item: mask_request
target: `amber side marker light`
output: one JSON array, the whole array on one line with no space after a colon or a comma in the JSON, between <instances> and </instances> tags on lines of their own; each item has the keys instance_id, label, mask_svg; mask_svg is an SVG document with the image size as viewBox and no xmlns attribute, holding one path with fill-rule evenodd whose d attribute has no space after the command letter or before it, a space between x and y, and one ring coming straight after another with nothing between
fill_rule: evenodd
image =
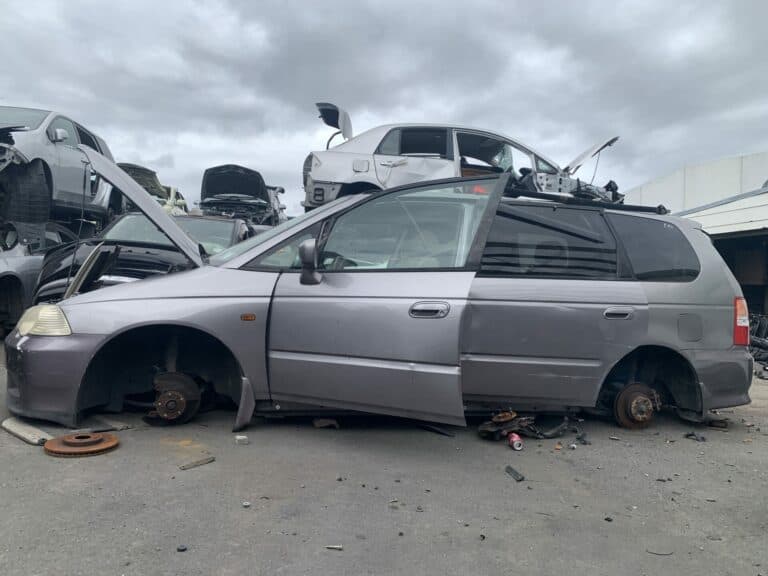
<instances>
[{"instance_id":1,"label":"amber side marker light","mask_svg":"<svg viewBox=\"0 0 768 576\"><path fill-rule=\"evenodd\" d=\"M256 315L254 314L242 314L240 317L241 321L255 321L256 319Z\"/></svg>"}]
</instances>

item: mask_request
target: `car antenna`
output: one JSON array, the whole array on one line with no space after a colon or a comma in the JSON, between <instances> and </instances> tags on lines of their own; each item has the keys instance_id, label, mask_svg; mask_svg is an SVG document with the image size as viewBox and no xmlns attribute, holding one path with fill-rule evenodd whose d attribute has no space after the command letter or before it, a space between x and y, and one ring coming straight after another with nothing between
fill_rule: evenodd
<instances>
[{"instance_id":1,"label":"car antenna","mask_svg":"<svg viewBox=\"0 0 768 576\"><path fill-rule=\"evenodd\" d=\"M90 160L84 152L85 159L81 160L84 165L81 205L81 209L78 228L77 237L68 272L65 287L65 293L69 287L73 269L81 241L82 228L85 216L86 186L90 180L91 166Z\"/></svg>"}]
</instances>

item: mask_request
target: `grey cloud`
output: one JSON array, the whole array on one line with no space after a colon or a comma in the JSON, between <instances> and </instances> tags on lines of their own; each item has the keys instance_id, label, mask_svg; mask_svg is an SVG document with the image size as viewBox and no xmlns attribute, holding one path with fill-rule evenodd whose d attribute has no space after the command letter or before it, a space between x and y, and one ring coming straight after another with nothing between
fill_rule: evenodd
<instances>
[{"instance_id":1,"label":"grey cloud","mask_svg":"<svg viewBox=\"0 0 768 576\"><path fill-rule=\"evenodd\" d=\"M239 161L262 171L270 182L286 186L289 205L299 200L301 159L325 141L312 102L333 101L349 109L356 131L388 121L449 121L486 127L517 137L563 164L596 140L619 133L623 139L602 158L597 180L614 177L624 189L686 163L714 157L768 149L764 123L768 77L764 24L768 18L768 4L756 1L706 2L503 2L347 2L327 0L321 3L259 2L135 3L119 6L90 1L8 5L0 22L0 35L15 47L0 79L0 102L41 105L65 111L110 139L117 159L145 159L194 198L203 169L219 161ZM585 177L591 176L592 165L583 167Z\"/></svg>"}]
</instances>

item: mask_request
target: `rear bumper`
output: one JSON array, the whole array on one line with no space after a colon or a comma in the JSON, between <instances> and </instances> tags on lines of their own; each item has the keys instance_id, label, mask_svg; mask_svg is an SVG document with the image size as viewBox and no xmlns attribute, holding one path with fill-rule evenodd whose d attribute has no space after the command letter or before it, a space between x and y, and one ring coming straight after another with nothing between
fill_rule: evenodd
<instances>
[{"instance_id":1,"label":"rear bumper","mask_svg":"<svg viewBox=\"0 0 768 576\"><path fill-rule=\"evenodd\" d=\"M61 337L20 336L15 329L5 340L7 371L7 406L10 412L19 416L52 421L70 427L77 426L79 417L78 396L82 380L91 358L97 350L104 336L79 334Z\"/></svg>"},{"instance_id":2,"label":"rear bumper","mask_svg":"<svg viewBox=\"0 0 768 576\"><path fill-rule=\"evenodd\" d=\"M750 404L751 400L748 393L752 380L754 361L746 348L737 347L728 350L712 351L691 351L689 356L698 377L701 392L702 408L702 414L706 414L709 410Z\"/></svg>"},{"instance_id":3,"label":"rear bumper","mask_svg":"<svg viewBox=\"0 0 768 576\"><path fill-rule=\"evenodd\" d=\"M305 186L305 200L300 203L306 208L313 208L318 207L335 199L338 195L341 189L342 184L334 182L315 181L309 176Z\"/></svg>"}]
</instances>

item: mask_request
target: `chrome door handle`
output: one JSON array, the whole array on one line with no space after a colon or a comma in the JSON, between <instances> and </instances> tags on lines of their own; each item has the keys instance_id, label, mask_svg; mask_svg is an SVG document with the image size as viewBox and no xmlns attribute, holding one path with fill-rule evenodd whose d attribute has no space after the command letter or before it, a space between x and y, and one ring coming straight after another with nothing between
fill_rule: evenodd
<instances>
[{"instance_id":1,"label":"chrome door handle","mask_svg":"<svg viewBox=\"0 0 768 576\"><path fill-rule=\"evenodd\" d=\"M620 320L629 319L633 318L634 308L630 307L610 307L605 310L603 314L604 318L609 319Z\"/></svg>"},{"instance_id":2,"label":"chrome door handle","mask_svg":"<svg viewBox=\"0 0 768 576\"><path fill-rule=\"evenodd\" d=\"M399 159L401 160L392 161L388 160L382 161L379 162L380 165L384 167L395 167L403 165L407 163L407 159Z\"/></svg>"},{"instance_id":3,"label":"chrome door handle","mask_svg":"<svg viewBox=\"0 0 768 576\"><path fill-rule=\"evenodd\" d=\"M448 302L438 301L421 301L413 304L409 310L409 315L413 318L434 319L443 318L447 316L450 310L450 306Z\"/></svg>"}]
</instances>

